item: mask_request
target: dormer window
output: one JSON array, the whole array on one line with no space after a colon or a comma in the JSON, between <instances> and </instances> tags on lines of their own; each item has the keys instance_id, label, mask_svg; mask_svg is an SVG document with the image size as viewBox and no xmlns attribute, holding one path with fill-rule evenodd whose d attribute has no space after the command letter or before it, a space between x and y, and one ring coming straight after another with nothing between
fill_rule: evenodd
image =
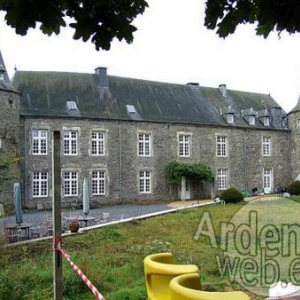
<instances>
[{"instance_id":1,"label":"dormer window","mask_svg":"<svg viewBox=\"0 0 300 300\"><path fill-rule=\"evenodd\" d=\"M283 127L287 128L288 126L288 118L287 117L283 117L282 120Z\"/></svg>"},{"instance_id":2,"label":"dormer window","mask_svg":"<svg viewBox=\"0 0 300 300\"><path fill-rule=\"evenodd\" d=\"M75 111L73 110L77 111L78 110L77 105L75 101L67 101L66 106L67 104L67 108L70 112L71 110Z\"/></svg>"},{"instance_id":3,"label":"dormer window","mask_svg":"<svg viewBox=\"0 0 300 300\"><path fill-rule=\"evenodd\" d=\"M264 116L263 121L264 126L270 126L270 118L269 117L265 117Z\"/></svg>"},{"instance_id":4,"label":"dormer window","mask_svg":"<svg viewBox=\"0 0 300 300\"><path fill-rule=\"evenodd\" d=\"M256 120L255 119L257 116L257 112L252 108L248 109L242 110L242 115L248 123L250 125L254 125L256 124Z\"/></svg>"},{"instance_id":5,"label":"dormer window","mask_svg":"<svg viewBox=\"0 0 300 300\"><path fill-rule=\"evenodd\" d=\"M3 65L1 63L0 65L0 81L4 81L5 79L4 74L6 71Z\"/></svg>"},{"instance_id":6,"label":"dormer window","mask_svg":"<svg viewBox=\"0 0 300 300\"><path fill-rule=\"evenodd\" d=\"M234 115L232 114L227 114L227 123L232 124L234 123Z\"/></svg>"},{"instance_id":7,"label":"dormer window","mask_svg":"<svg viewBox=\"0 0 300 300\"><path fill-rule=\"evenodd\" d=\"M248 121L250 125L255 125L255 116L248 116Z\"/></svg>"},{"instance_id":8,"label":"dormer window","mask_svg":"<svg viewBox=\"0 0 300 300\"><path fill-rule=\"evenodd\" d=\"M234 110L231 106L230 104L228 107L224 108L220 108L220 113L227 122L229 124L234 124L234 115L235 111Z\"/></svg>"},{"instance_id":9,"label":"dormer window","mask_svg":"<svg viewBox=\"0 0 300 300\"><path fill-rule=\"evenodd\" d=\"M130 114L133 113L131 114L136 114L137 112L134 106L132 105L126 105L127 112Z\"/></svg>"},{"instance_id":10,"label":"dormer window","mask_svg":"<svg viewBox=\"0 0 300 300\"><path fill-rule=\"evenodd\" d=\"M268 109L266 109L258 111L258 118L263 125L266 126L270 126L271 121L271 117L270 113Z\"/></svg>"}]
</instances>

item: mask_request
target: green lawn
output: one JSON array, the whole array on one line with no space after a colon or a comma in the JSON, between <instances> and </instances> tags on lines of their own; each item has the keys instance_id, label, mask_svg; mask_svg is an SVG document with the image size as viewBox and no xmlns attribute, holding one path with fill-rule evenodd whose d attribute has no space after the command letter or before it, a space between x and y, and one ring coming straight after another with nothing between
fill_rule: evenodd
<instances>
[{"instance_id":1,"label":"green lawn","mask_svg":"<svg viewBox=\"0 0 300 300\"><path fill-rule=\"evenodd\" d=\"M236 290L241 289L237 282L232 283L229 278L220 276L215 257L215 255L223 255L219 247L212 247L208 236L201 236L200 240L195 240L194 236L204 212L209 212L212 220L217 244L221 240L220 231L220 224L228 221L244 204L225 205L227 206L216 205L200 208L195 208L149 219L105 227L81 234L77 234L63 238L63 248L68 251L72 259L86 274L91 281L108 300L139 300L146 299L146 294L143 269L143 258L150 254L160 252L172 252L177 263L189 263L196 264L200 269L203 288L212 291ZM0 248L0 299L10 299L14 300L23 299L53 299L52 272L52 241L42 241L37 243L25 244L7 248ZM64 258L63 268L64 299L94 299L93 295L75 274L68 263ZM263 299L264 297L249 294L252 299Z\"/></svg>"}]
</instances>

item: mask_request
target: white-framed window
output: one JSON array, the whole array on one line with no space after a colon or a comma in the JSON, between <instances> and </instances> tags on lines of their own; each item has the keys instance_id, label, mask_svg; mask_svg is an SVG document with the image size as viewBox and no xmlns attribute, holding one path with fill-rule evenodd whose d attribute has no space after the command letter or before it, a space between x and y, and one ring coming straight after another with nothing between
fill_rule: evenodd
<instances>
[{"instance_id":1,"label":"white-framed window","mask_svg":"<svg viewBox=\"0 0 300 300\"><path fill-rule=\"evenodd\" d=\"M47 197L48 195L48 173L46 172L33 172L32 183L32 196L35 197Z\"/></svg>"},{"instance_id":2,"label":"white-framed window","mask_svg":"<svg viewBox=\"0 0 300 300\"><path fill-rule=\"evenodd\" d=\"M130 114L137 114L137 112L134 105L126 105L127 112Z\"/></svg>"},{"instance_id":3,"label":"white-framed window","mask_svg":"<svg viewBox=\"0 0 300 300\"><path fill-rule=\"evenodd\" d=\"M47 153L47 148L48 132L47 130L37 129L32 129L32 154L37 155L46 155Z\"/></svg>"},{"instance_id":4,"label":"white-framed window","mask_svg":"<svg viewBox=\"0 0 300 300\"><path fill-rule=\"evenodd\" d=\"M101 131L94 131L92 132L91 141L91 154L95 156L104 156L105 154L105 132Z\"/></svg>"},{"instance_id":5,"label":"white-framed window","mask_svg":"<svg viewBox=\"0 0 300 300\"><path fill-rule=\"evenodd\" d=\"M147 171L140 171L139 174L139 193L151 193L151 171L145 170Z\"/></svg>"},{"instance_id":6,"label":"white-framed window","mask_svg":"<svg viewBox=\"0 0 300 300\"><path fill-rule=\"evenodd\" d=\"M227 123L232 124L234 123L234 115L232 114L227 114Z\"/></svg>"},{"instance_id":7,"label":"white-framed window","mask_svg":"<svg viewBox=\"0 0 300 300\"><path fill-rule=\"evenodd\" d=\"M267 190L265 191L270 192L272 188L272 169L270 168L264 168L263 171L263 186L264 190Z\"/></svg>"},{"instance_id":8,"label":"white-framed window","mask_svg":"<svg viewBox=\"0 0 300 300\"><path fill-rule=\"evenodd\" d=\"M74 101L67 101L66 105L67 103L67 108L70 112L70 110L74 110L77 111L78 110L77 105L78 104Z\"/></svg>"},{"instance_id":9,"label":"white-framed window","mask_svg":"<svg viewBox=\"0 0 300 300\"><path fill-rule=\"evenodd\" d=\"M221 135L217 135L216 138L216 156L219 157L226 157L227 155L227 136Z\"/></svg>"},{"instance_id":10,"label":"white-framed window","mask_svg":"<svg viewBox=\"0 0 300 300\"><path fill-rule=\"evenodd\" d=\"M63 133L63 147L64 155L77 155L78 153L78 131L70 130L64 130Z\"/></svg>"},{"instance_id":11,"label":"white-framed window","mask_svg":"<svg viewBox=\"0 0 300 300\"><path fill-rule=\"evenodd\" d=\"M64 171L63 174L63 186L64 196L78 196L78 171Z\"/></svg>"},{"instance_id":12,"label":"white-framed window","mask_svg":"<svg viewBox=\"0 0 300 300\"><path fill-rule=\"evenodd\" d=\"M271 137L263 137L262 140L262 155L265 156L271 156Z\"/></svg>"},{"instance_id":13,"label":"white-framed window","mask_svg":"<svg viewBox=\"0 0 300 300\"><path fill-rule=\"evenodd\" d=\"M220 190L226 190L228 187L228 170L226 169L218 169L217 172L217 189Z\"/></svg>"},{"instance_id":14,"label":"white-framed window","mask_svg":"<svg viewBox=\"0 0 300 300\"><path fill-rule=\"evenodd\" d=\"M92 171L92 195L105 195L106 193L106 172L104 171Z\"/></svg>"},{"instance_id":15,"label":"white-framed window","mask_svg":"<svg viewBox=\"0 0 300 300\"><path fill-rule=\"evenodd\" d=\"M189 134L178 134L178 144L179 150L178 148L178 153L180 157L189 157L191 154L191 135Z\"/></svg>"},{"instance_id":16,"label":"white-framed window","mask_svg":"<svg viewBox=\"0 0 300 300\"><path fill-rule=\"evenodd\" d=\"M297 119L297 127L300 127L300 119Z\"/></svg>"},{"instance_id":17,"label":"white-framed window","mask_svg":"<svg viewBox=\"0 0 300 300\"><path fill-rule=\"evenodd\" d=\"M264 117L263 120L264 126L270 126L270 118L268 117Z\"/></svg>"},{"instance_id":18,"label":"white-framed window","mask_svg":"<svg viewBox=\"0 0 300 300\"><path fill-rule=\"evenodd\" d=\"M152 149L151 148L151 134L149 133L138 133L138 155L141 156L151 156Z\"/></svg>"},{"instance_id":19,"label":"white-framed window","mask_svg":"<svg viewBox=\"0 0 300 300\"><path fill-rule=\"evenodd\" d=\"M250 125L255 125L255 116L248 116L248 121Z\"/></svg>"}]
</instances>

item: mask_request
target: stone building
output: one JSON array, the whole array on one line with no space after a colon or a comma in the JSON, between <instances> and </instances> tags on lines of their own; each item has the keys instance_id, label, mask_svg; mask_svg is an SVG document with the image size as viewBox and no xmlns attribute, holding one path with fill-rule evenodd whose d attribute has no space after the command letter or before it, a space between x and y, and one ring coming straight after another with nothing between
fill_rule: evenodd
<instances>
[{"instance_id":1,"label":"stone building","mask_svg":"<svg viewBox=\"0 0 300 300\"><path fill-rule=\"evenodd\" d=\"M106 68L97 68L94 74L51 72L17 71L11 84L0 53L0 203L12 202L14 181L22 182L23 205L32 209L38 205L51 206L53 191L52 181L53 155L53 132L60 132L61 201L63 205L81 204L83 178L88 179L92 204L161 201L181 199L200 199L212 197L233 186L240 190L250 191L254 188L270 193L291 183L300 174L300 103L287 115L270 95L229 90L224 83L215 88L203 87L196 83L189 83L185 85L157 82L112 76L108 76ZM171 184L168 174L168 165L172 160L186 164L203 163L211 169L215 179L213 184L187 175L179 184ZM9 169L1 169L1 162L21 157L21 163L12 164ZM3 183L4 178L10 179Z\"/></svg>"},{"instance_id":2,"label":"stone building","mask_svg":"<svg viewBox=\"0 0 300 300\"><path fill-rule=\"evenodd\" d=\"M53 192L52 181L52 138L54 130L61 132L61 200L63 204L79 204L82 200L82 183L84 178L88 178L91 199L94 204L157 201L168 201L182 198L189 199L199 199L211 197L211 191L217 195L227 188L233 186L241 190L261 189L268 193L279 187L287 186L300 168L291 159L300 161L298 152L293 150L298 145L293 140L293 128L289 129L287 115L270 95L243 92L230 90L223 84L215 88L202 87L195 83L189 83L185 85L156 82L127 78L108 76L106 68L97 68L94 74L16 71L12 84L21 95L20 122L23 192L25 206L36 207L37 203L50 204ZM210 167L215 177L214 185L191 178L184 178L183 184L172 185L168 178L168 163L174 160L188 164L195 163L203 163ZM295 165L295 170L291 171L291 165Z\"/></svg>"},{"instance_id":3,"label":"stone building","mask_svg":"<svg viewBox=\"0 0 300 300\"><path fill-rule=\"evenodd\" d=\"M0 204L12 202L13 196L13 183L21 180L19 159L20 155L20 96L16 89L14 89L6 71L5 65L1 53L0 54L0 127Z\"/></svg>"}]
</instances>

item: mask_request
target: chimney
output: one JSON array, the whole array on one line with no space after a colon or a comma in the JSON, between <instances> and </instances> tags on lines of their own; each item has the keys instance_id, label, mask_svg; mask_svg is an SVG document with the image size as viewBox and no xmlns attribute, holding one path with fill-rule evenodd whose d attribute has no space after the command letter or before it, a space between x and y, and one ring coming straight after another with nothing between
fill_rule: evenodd
<instances>
[{"instance_id":1,"label":"chimney","mask_svg":"<svg viewBox=\"0 0 300 300\"><path fill-rule=\"evenodd\" d=\"M226 97L227 92L226 85L227 84L220 84L219 87L219 89L223 97Z\"/></svg>"},{"instance_id":2,"label":"chimney","mask_svg":"<svg viewBox=\"0 0 300 300\"><path fill-rule=\"evenodd\" d=\"M194 86L199 87L199 83L195 82L188 82L187 85L190 86Z\"/></svg>"},{"instance_id":3,"label":"chimney","mask_svg":"<svg viewBox=\"0 0 300 300\"><path fill-rule=\"evenodd\" d=\"M108 84L107 69L106 67L99 67L95 69L95 72L98 78L99 87L102 88L108 88Z\"/></svg>"}]
</instances>

